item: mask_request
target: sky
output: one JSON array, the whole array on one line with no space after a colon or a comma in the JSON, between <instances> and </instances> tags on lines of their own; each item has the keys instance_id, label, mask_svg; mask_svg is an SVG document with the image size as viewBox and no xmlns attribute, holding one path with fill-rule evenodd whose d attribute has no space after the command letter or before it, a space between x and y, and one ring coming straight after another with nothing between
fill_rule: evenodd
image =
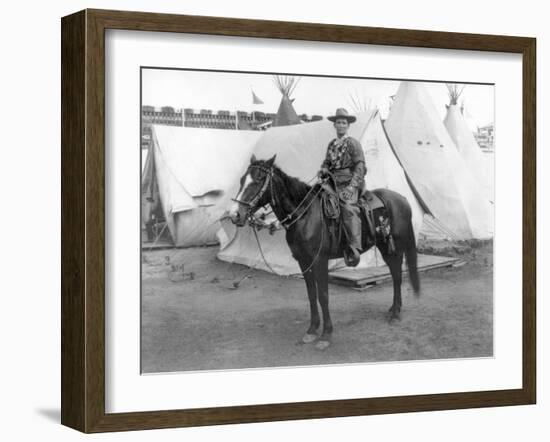
<instances>
[{"instance_id":1,"label":"sky","mask_svg":"<svg viewBox=\"0 0 550 442\"><path fill-rule=\"evenodd\" d=\"M272 74L260 74L156 69L147 68L142 70L142 104L156 106L171 106L178 109L183 108L223 110L233 111L237 110L248 111L276 112L282 96L275 85ZM379 108L383 119L387 116L390 103L390 96L395 94L399 85L399 80L360 79L302 76L293 95L295 108L298 114L332 115L336 108L343 107L353 113L354 107L351 97L360 97L362 103L368 103ZM459 102L464 100L465 106L472 121L479 126L494 122L494 87L490 85L481 85L467 84ZM446 84L427 82L424 84L443 120L445 113L445 105L449 102ZM261 105L252 105L252 90L265 103Z\"/></svg>"}]
</instances>

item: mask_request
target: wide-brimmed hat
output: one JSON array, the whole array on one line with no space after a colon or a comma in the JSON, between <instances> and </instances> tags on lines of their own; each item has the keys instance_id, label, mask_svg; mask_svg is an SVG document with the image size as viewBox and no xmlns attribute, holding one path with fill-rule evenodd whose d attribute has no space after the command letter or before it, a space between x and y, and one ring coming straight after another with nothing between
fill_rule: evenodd
<instances>
[{"instance_id":1,"label":"wide-brimmed hat","mask_svg":"<svg viewBox=\"0 0 550 442\"><path fill-rule=\"evenodd\" d=\"M335 115L327 117L328 121L334 122L338 119L345 119L350 123L352 123L356 121L356 117L352 115L349 115L349 114L345 108L338 108L335 113Z\"/></svg>"}]
</instances>

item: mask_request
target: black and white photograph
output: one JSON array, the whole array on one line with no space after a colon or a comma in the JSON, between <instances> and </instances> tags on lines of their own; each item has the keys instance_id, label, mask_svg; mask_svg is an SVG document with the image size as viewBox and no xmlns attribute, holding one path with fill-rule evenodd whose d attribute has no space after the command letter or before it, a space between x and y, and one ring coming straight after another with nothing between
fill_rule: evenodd
<instances>
[{"instance_id":1,"label":"black and white photograph","mask_svg":"<svg viewBox=\"0 0 550 442\"><path fill-rule=\"evenodd\" d=\"M3 116L4 127L2 292L5 301L1 326L3 356L1 440L81 441L93 434L94 441L328 441L353 439L445 442L547 440L550 393L544 374L550 369L548 299L550 276L545 264L550 262L550 206L544 189L550 188L550 131L545 123L550 117L550 29L543 2L462 2L451 10L434 0L379 2L219 1L34 1L6 2L4 23Z\"/></svg>"},{"instance_id":2,"label":"black and white photograph","mask_svg":"<svg viewBox=\"0 0 550 442\"><path fill-rule=\"evenodd\" d=\"M141 68L141 374L175 372L288 367L493 357L494 119L494 85L420 80L335 77L279 73L258 73L145 67Z\"/></svg>"}]
</instances>

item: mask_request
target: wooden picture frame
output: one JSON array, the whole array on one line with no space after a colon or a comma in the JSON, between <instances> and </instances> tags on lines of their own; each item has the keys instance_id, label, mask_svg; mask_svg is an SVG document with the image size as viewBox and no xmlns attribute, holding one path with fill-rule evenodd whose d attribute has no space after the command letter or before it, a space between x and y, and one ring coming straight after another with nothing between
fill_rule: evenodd
<instances>
[{"instance_id":1,"label":"wooden picture frame","mask_svg":"<svg viewBox=\"0 0 550 442\"><path fill-rule=\"evenodd\" d=\"M332 25L98 10L86 10L62 18L62 340L62 424L86 432L97 432L333 417L528 404L535 404L536 396L536 79L536 40L532 38ZM105 33L107 29L154 31L281 39L500 52L521 54L523 67L523 335L523 385L520 389L324 401L110 414L105 412L105 131Z\"/></svg>"}]
</instances>

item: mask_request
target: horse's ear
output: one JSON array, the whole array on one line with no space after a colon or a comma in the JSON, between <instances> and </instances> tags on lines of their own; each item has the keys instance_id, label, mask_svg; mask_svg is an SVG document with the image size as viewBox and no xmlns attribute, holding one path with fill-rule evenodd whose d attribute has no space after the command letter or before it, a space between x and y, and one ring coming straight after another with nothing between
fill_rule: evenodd
<instances>
[{"instance_id":1,"label":"horse's ear","mask_svg":"<svg viewBox=\"0 0 550 442\"><path fill-rule=\"evenodd\" d=\"M252 154L250 161L251 165L252 164L257 162L257 158L256 158L255 154Z\"/></svg>"},{"instance_id":2,"label":"horse's ear","mask_svg":"<svg viewBox=\"0 0 550 442\"><path fill-rule=\"evenodd\" d=\"M276 158L277 155L275 154L272 158L266 161L266 163L269 167L273 166L274 162L275 162Z\"/></svg>"}]
</instances>

